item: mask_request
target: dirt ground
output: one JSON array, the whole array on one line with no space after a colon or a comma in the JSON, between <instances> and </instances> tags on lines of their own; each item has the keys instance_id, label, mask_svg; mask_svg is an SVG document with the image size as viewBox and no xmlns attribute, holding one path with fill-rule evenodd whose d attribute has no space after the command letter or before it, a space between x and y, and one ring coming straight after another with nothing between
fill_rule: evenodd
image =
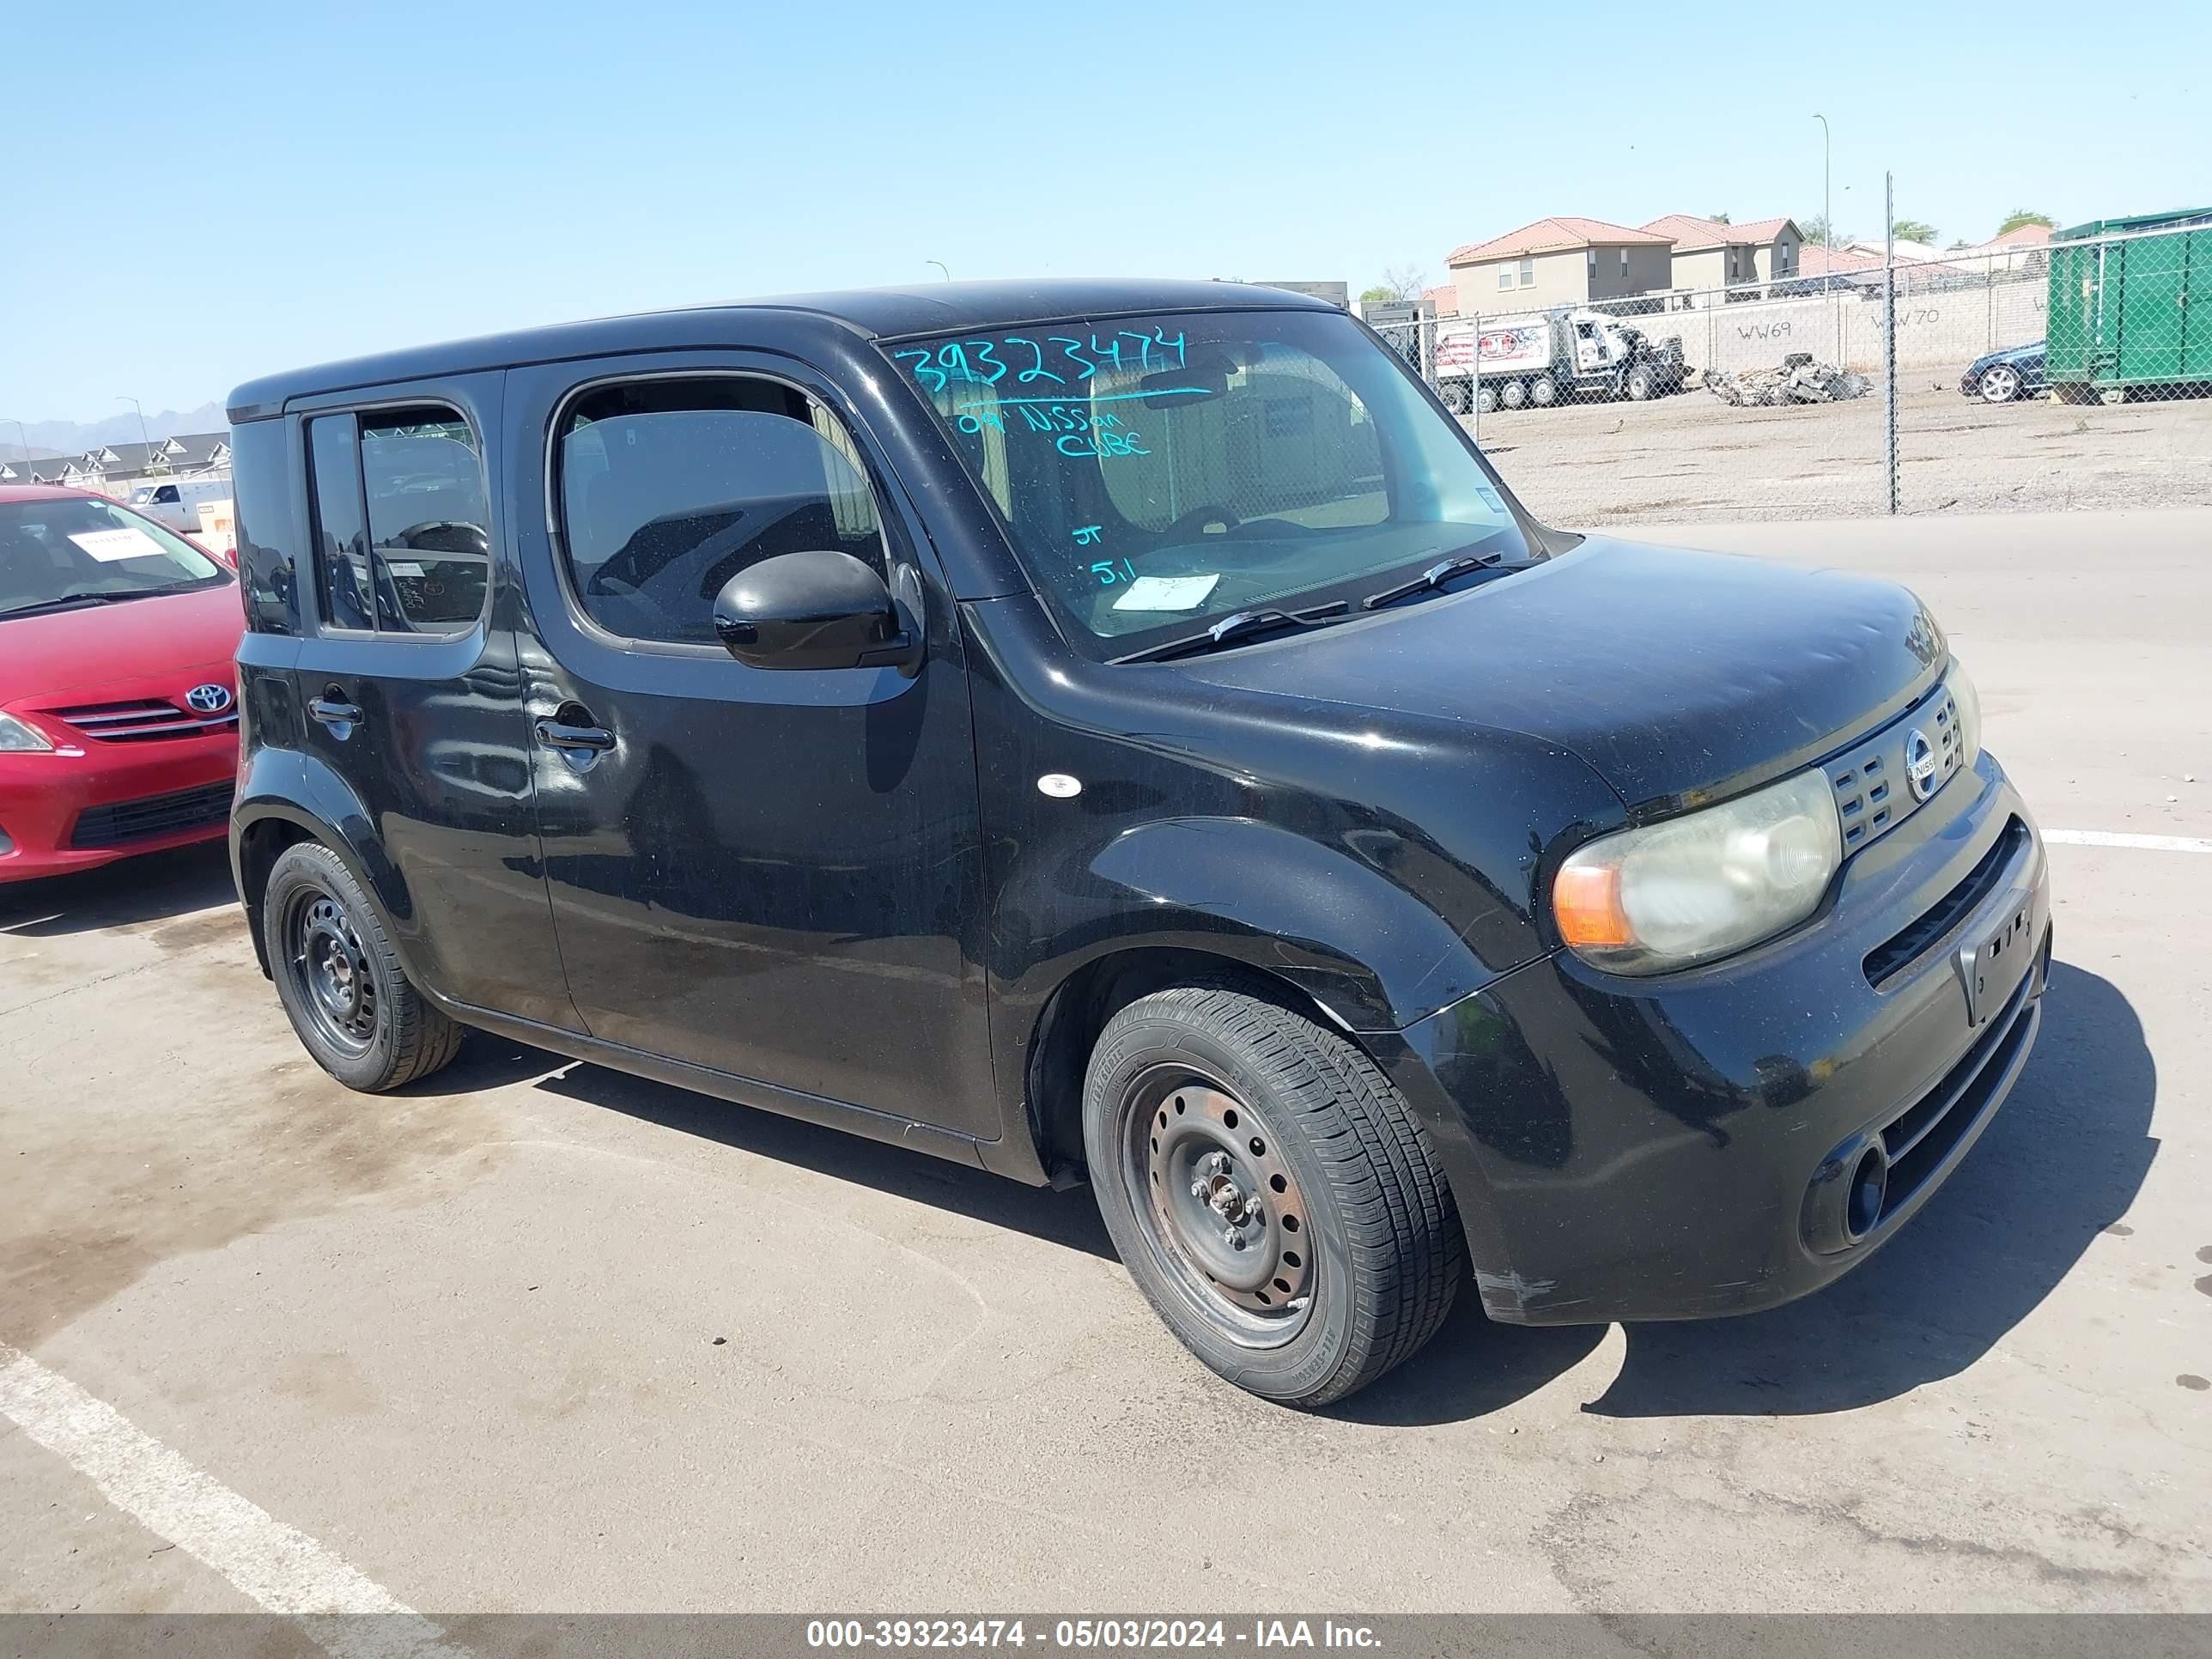
<instances>
[{"instance_id":1,"label":"dirt ground","mask_svg":"<svg viewBox=\"0 0 2212 1659\"><path fill-rule=\"evenodd\" d=\"M1883 514L1887 510L1884 402L1879 387L1850 403L1732 409L1700 389L1648 404L1605 403L1493 412L1474 423L1485 451L1539 516L1565 527L1662 520L1671 522ZM1906 371L1899 383L1900 510L1910 513L2212 506L2212 397L2079 407L2042 399L1994 407L1962 397L1956 387L1964 367Z\"/></svg>"}]
</instances>

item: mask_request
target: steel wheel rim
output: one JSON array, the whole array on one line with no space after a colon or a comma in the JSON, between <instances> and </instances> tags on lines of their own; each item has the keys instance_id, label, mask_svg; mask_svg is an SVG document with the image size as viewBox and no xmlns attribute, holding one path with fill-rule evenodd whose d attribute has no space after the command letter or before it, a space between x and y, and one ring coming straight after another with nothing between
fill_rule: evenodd
<instances>
[{"instance_id":1,"label":"steel wheel rim","mask_svg":"<svg viewBox=\"0 0 2212 1659\"><path fill-rule=\"evenodd\" d=\"M1982 382L1982 394L1986 400L1993 402L2008 401L2016 391L2017 377L2014 371L1999 365L1985 372Z\"/></svg>"},{"instance_id":2,"label":"steel wheel rim","mask_svg":"<svg viewBox=\"0 0 2212 1659\"><path fill-rule=\"evenodd\" d=\"M374 1042L380 1009L374 975L352 921L337 899L319 889L307 889L295 896L289 908L285 932L288 968L301 1001L329 1042L349 1054L365 1054Z\"/></svg>"},{"instance_id":3,"label":"steel wheel rim","mask_svg":"<svg viewBox=\"0 0 2212 1659\"><path fill-rule=\"evenodd\" d=\"M1138 1228L1152 1255L1185 1302L1221 1333L1246 1347L1275 1348L1296 1338L1310 1319L1317 1277L1303 1192L1282 1153L1274 1126L1219 1079L1186 1065L1154 1067L1132 1085L1125 1103L1124 1176Z\"/></svg>"}]
</instances>

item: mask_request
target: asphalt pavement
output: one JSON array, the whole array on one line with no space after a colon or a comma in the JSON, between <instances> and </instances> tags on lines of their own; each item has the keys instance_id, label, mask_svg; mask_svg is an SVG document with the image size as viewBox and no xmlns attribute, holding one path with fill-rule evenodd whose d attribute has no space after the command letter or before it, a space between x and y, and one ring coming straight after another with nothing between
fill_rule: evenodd
<instances>
[{"instance_id":1,"label":"asphalt pavement","mask_svg":"<svg viewBox=\"0 0 2212 1659\"><path fill-rule=\"evenodd\" d=\"M2212 1609L2212 511L1655 529L1666 538L1893 574L1924 595L1982 687L1987 737L2051 832L2057 950L2042 1038L2021 1085L1959 1175L1890 1248L1830 1291L1772 1313L1707 1324L1528 1331L1486 1326L1469 1293L1436 1344L1384 1382L1318 1417L1274 1409L1213 1379L1173 1343L1115 1262L1088 1192L1048 1193L479 1036L450 1072L393 1097L351 1096L306 1059L258 971L218 848L0 893L0 1611L227 1611L306 1597L449 1614L512 1609L1739 1610Z\"/></svg>"}]
</instances>

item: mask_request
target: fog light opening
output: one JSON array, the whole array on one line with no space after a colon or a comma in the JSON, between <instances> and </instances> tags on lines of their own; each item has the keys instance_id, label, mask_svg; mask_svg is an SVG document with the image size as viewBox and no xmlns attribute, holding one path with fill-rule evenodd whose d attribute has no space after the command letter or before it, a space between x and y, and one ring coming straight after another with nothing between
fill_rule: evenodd
<instances>
[{"instance_id":1,"label":"fog light opening","mask_svg":"<svg viewBox=\"0 0 2212 1659\"><path fill-rule=\"evenodd\" d=\"M1870 1232L1881 1217L1889 1171L1887 1158L1879 1145L1872 1145L1863 1152L1851 1174L1845 1208L1845 1231L1850 1242L1856 1243Z\"/></svg>"}]
</instances>

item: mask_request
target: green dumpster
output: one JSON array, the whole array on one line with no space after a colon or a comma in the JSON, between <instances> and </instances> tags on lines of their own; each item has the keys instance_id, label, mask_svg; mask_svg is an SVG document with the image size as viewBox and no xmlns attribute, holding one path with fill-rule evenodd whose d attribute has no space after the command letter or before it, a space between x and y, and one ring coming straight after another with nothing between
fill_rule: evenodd
<instances>
[{"instance_id":1,"label":"green dumpster","mask_svg":"<svg viewBox=\"0 0 2212 1659\"><path fill-rule=\"evenodd\" d=\"M2049 281L2045 374L2050 386L2062 398L2120 402L2132 388L2212 385L2212 208L2098 221L2054 232L2049 245Z\"/></svg>"}]
</instances>

